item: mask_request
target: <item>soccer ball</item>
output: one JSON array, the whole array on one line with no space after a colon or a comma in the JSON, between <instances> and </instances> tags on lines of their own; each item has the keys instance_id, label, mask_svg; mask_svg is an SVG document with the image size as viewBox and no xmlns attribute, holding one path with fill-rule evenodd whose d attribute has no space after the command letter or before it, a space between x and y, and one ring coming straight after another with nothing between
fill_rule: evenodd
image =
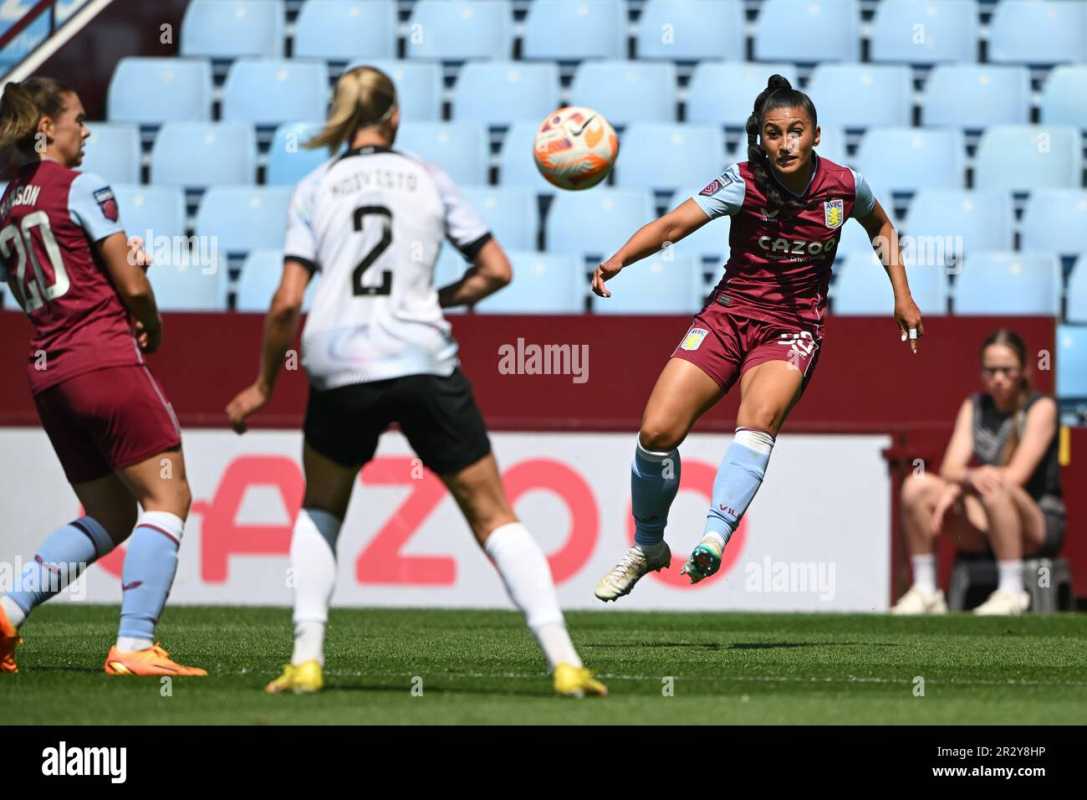
<instances>
[{"instance_id":1,"label":"soccer ball","mask_svg":"<svg viewBox=\"0 0 1087 800\"><path fill-rule=\"evenodd\" d=\"M619 148L617 135L604 116L591 109L582 107L566 107L557 110L548 116L538 128L534 142L533 155L537 168L547 181L561 189L578 190L590 188L605 179L614 164Z\"/></svg>"}]
</instances>

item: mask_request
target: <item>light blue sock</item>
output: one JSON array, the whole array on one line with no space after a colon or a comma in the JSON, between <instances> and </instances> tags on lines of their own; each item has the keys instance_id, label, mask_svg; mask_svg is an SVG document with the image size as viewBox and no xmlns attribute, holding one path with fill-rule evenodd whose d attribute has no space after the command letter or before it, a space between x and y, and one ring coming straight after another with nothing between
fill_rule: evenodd
<instances>
[{"instance_id":1,"label":"light blue sock","mask_svg":"<svg viewBox=\"0 0 1087 800\"><path fill-rule=\"evenodd\" d=\"M155 628L166 602L176 573L178 554L184 523L178 516L167 512L154 511L143 513L129 541L122 573L123 599L118 639L152 643ZM122 649L140 649L133 647L122 647Z\"/></svg>"},{"instance_id":2,"label":"light blue sock","mask_svg":"<svg viewBox=\"0 0 1087 800\"><path fill-rule=\"evenodd\" d=\"M102 525L88 515L71 522L48 536L35 554L34 561L25 566L15 587L7 596L23 613L24 620L34 608L57 594L76 580L89 565L112 550L114 543Z\"/></svg>"},{"instance_id":3,"label":"light blue sock","mask_svg":"<svg viewBox=\"0 0 1087 800\"><path fill-rule=\"evenodd\" d=\"M679 488L681 467L678 449L665 452L650 451L642 447L639 437L631 470L632 511L636 523L635 542L643 546L655 545L663 541L668 512Z\"/></svg>"},{"instance_id":4,"label":"light blue sock","mask_svg":"<svg viewBox=\"0 0 1087 800\"><path fill-rule=\"evenodd\" d=\"M705 533L717 533L727 543L761 485L774 443L774 437L767 433L756 429L738 428L735 437L727 450L714 481L711 505L705 525Z\"/></svg>"}]
</instances>

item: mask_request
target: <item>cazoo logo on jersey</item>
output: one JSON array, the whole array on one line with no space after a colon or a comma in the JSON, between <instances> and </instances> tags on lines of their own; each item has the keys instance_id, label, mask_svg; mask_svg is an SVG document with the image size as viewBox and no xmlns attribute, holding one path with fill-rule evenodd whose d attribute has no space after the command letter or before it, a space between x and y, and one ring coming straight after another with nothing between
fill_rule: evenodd
<instances>
[{"instance_id":1,"label":"cazoo logo on jersey","mask_svg":"<svg viewBox=\"0 0 1087 800\"><path fill-rule=\"evenodd\" d=\"M783 238L773 238L769 236L760 236L757 241L759 248L772 258L781 258L803 256L831 255L836 251L837 243L837 237L833 237L823 241L790 240Z\"/></svg>"}]
</instances>

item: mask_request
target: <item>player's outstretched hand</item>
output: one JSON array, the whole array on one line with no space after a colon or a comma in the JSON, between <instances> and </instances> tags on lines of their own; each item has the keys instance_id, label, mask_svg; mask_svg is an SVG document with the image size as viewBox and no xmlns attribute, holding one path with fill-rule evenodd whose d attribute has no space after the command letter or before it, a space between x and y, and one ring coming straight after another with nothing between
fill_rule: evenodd
<instances>
[{"instance_id":1,"label":"player's outstretched hand","mask_svg":"<svg viewBox=\"0 0 1087 800\"><path fill-rule=\"evenodd\" d=\"M592 281L592 291L599 296L606 298L611 296L611 292L606 288L605 283L619 273L623 267L619 262L613 259L609 259L598 266L594 273Z\"/></svg>"},{"instance_id":2,"label":"player's outstretched hand","mask_svg":"<svg viewBox=\"0 0 1087 800\"><path fill-rule=\"evenodd\" d=\"M894 318L900 330L901 340L908 343L912 353L917 353L919 340L924 334L921 312L911 296L901 299L896 299L894 311Z\"/></svg>"},{"instance_id":3,"label":"player's outstretched hand","mask_svg":"<svg viewBox=\"0 0 1087 800\"><path fill-rule=\"evenodd\" d=\"M255 383L238 393L225 409L234 431L240 434L246 432L247 428L245 421L248 416L263 407L268 402L268 393L265 388L258 383Z\"/></svg>"}]
</instances>

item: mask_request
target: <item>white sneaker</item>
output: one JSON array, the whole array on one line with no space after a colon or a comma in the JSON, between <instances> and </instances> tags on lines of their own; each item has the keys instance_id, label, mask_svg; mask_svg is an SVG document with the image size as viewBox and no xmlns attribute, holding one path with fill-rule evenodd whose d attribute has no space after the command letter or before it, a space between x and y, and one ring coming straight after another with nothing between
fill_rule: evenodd
<instances>
[{"instance_id":1,"label":"white sneaker","mask_svg":"<svg viewBox=\"0 0 1087 800\"><path fill-rule=\"evenodd\" d=\"M986 601L975 609L973 613L977 615L1020 615L1029 608L1030 602L1029 594L1025 591L1014 592L998 590L992 593Z\"/></svg>"},{"instance_id":2,"label":"white sneaker","mask_svg":"<svg viewBox=\"0 0 1087 800\"><path fill-rule=\"evenodd\" d=\"M612 601L629 593L640 578L650 571L658 571L669 566L671 562L671 552L667 544L663 541L656 545L644 547L637 544L630 548L611 571L599 582L595 590L595 596L602 601Z\"/></svg>"},{"instance_id":3,"label":"white sneaker","mask_svg":"<svg viewBox=\"0 0 1087 800\"><path fill-rule=\"evenodd\" d=\"M930 592L914 585L902 596L897 604L891 608L891 613L897 615L943 614L948 612L943 592L939 590Z\"/></svg>"}]
</instances>

